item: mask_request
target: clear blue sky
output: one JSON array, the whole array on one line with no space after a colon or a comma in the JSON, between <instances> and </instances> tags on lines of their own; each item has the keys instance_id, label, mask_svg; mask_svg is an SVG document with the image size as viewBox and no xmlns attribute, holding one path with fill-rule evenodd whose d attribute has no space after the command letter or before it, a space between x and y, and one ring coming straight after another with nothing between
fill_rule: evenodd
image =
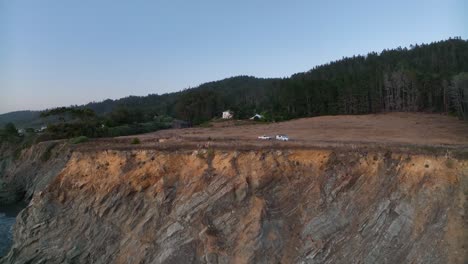
<instances>
[{"instance_id":1,"label":"clear blue sky","mask_svg":"<svg viewBox=\"0 0 468 264\"><path fill-rule=\"evenodd\" d=\"M210 0L185 1L175 0L159 1L79 0L0 0L0 113L23 109L37 109L118 98L130 95L145 95L149 93L165 93L196 86L204 82L237 75L251 75L259 77L285 77L297 72L305 71L316 65L348 56L418 43L425 43L460 36L466 40L468 33L468 6L464 0L417 1L403 0L333 1L238 0L234 1Z\"/></svg>"}]
</instances>

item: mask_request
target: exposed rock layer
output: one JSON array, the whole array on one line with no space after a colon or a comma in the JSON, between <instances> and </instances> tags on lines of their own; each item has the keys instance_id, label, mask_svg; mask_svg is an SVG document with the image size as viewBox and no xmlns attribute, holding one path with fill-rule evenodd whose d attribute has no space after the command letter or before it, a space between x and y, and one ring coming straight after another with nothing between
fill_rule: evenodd
<instances>
[{"instance_id":1,"label":"exposed rock layer","mask_svg":"<svg viewBox=\"0 0 468 264\"><path fill-rule=\"evenodd\" d=\"M465 200L468 183L468 160L439 156L395 154L390 153L328 150L302 150L224 151L210 150L168 152L153 150L74 152L64 168L43 191L36 194L28 207L18 216L13 247L7 256L0 261L4 263L454 263L463 263L466 252Z\"/></svg>"},{"instance_id":2,"label":"exposed rock layer","mask_svg":"<svg viewBox=\"0 0 468 264\"><path fill-rule=\"evenodd\" d=\"M5 145L0 145L0 205L14 203L23 199L27 200L31 199L34 193L45 188L49 183L63 169L71 155L71 151L69 147L66 143L58 141L50 141L37 144L23 150L17 154L12 153L12 149Z\"/></svg>"}]
</instances>

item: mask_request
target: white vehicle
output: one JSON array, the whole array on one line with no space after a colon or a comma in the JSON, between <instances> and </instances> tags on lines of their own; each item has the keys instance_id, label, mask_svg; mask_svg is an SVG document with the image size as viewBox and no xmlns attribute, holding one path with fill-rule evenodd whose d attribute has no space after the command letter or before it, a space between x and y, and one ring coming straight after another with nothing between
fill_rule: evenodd
<instances>
[{"instance_id":1,"label":"white vehicle","mask_svg":"<svg viewBox=\"0 0 468 264\"><path fill-rule=\"evenodd\" d=\"M289 139L290 138L286 135L276 135L276 140L284 141L288 141Z\"/></svg>"},{"instance_id":2,"label":"white vehicle","mask_svg":"<svg viewBox=\"0 0 468 264\"><path fill-rule=\"evenodd\" d=\"M272 137L264 135L260 136L259 135L258 139L265 140L271 140L272 138Z\"/></svg>"}]
</instances>

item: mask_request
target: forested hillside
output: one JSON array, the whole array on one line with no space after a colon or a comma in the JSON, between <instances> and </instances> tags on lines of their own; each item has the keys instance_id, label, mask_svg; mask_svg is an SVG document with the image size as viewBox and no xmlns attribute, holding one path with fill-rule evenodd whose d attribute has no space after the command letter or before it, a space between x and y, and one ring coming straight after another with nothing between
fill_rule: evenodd
<instances>
[{"instance_id":1,"label":"forested hillside","mask_svg":"<svg viewBox=\"0 0 468 264\"><path fill-rule=\"evenodd\" d=\"M41 120L38 120L40 115L40 111L16 111L7 113L0 115L0 125L3 126L8 123L12 122L18 126L40 126L35 124L35 121L41 122Z\"/></svg>"},{"instance_id":2,"label":"forested hillside","mask_svg":"<svg viewBox=\"0 0 468 264\"><path fill-rule=\"evenodd\" d=\"M335 114L356 114L389 111L409 111L456 112L463 96L466 104L468 92L460 94L459 90L464 87L456 87L456 79L463 76L462 72L468 72L468 41L457 38L433 43L389 50L385 50L380 53L373 52L366 55L346 58L316 67L307 72L299 73L284 79L263 79L245 76L234 77L214 82L206 83L198 87L171 94L160 95L150 95L146 97L130 97L107 103L106 111L112 111L112 105L121 105L134 109L139 109L144 113L169 115L195 123L199 123L220 115L223 110L232 109L239 118L246 118L257 112L266 114L270 119L281 120L309 116ZM102 111L103 103L87 105L98 112Z\"/></svg>"},{"instance_id":3,"label":"forested hillside","mask_svg":"<svg viewBox=\"0 0 468 264\"><path fill-rule=\"evenodd\" d=\"M428 44L411 46L407 48L400 48L346 58L316 67L307 72L295 74L289 78L279 79L264 79L246 76L240 76L203 84L197 87L170 94L126 97L118 100L107 100L97 103L93 102L81 107L91 108L99 115L129 122L147 122L157 116L169 116L198 124L220 115L223 110L232 109L238 118L245 118L257 113L262 113L270 120L283 120L300 117L341 114L357 114L394 111L414 111L447 112L456 114L467 119L468 103L467 73L468 69L468 41L457 38ZM0 117L0 121L7 122L12 120L5 120ZM25 120L13 120L21 123Z\"/></svg>"},{"instance_id":4,"label":"forested hillside","mask_svg":"<svg viewBox=\"0 0 468 264\"><path fill-rule=\"evenodd\" d=\"M319 66L307 72L297 74L285 79L254 79L250 77L238 77L203 85L198 88L183 92L175 104L173 112L176 116L191 120L195 118L208 119L219 114L224 109L230 108L236 110L240 117L246 117L255 112L263 112L272 118L278 120L309 116L335 114L356 114L391 111L407 111L458 112L461 105L466 116L468 88L462 81L467 79L463 72L468 72L468 42L460 39L452 39L425 45L420 45L383 51L379 54L374 52L364 56L355 56Z\"/></svg>"}]
</instances>

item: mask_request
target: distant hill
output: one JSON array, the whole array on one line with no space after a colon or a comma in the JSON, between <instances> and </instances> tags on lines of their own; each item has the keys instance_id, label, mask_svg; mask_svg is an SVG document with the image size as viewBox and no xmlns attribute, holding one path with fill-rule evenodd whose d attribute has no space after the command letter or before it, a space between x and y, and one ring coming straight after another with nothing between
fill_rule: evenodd
<instances>
[{"instance_id":1,"label":"distant hill","mask_svg":"<svg viewBox=\"0 0 468 264\"><path fill-rule=\"evenodd\" d=\"M38 111L14 111L16 112L11 112L3 114L0 115L0 126L4 126L7 122L12 122L19 127L28 126L33 126L33 125L36 121L40 122L39 118L40 112Z\"/></svg>"},{"instance_id":2,"label":"distant hill","mask_svg":"<svg viewBox=\"0 0 468 264\"><path fill-rule=\"evenodd\" d=\"M277 79L266 79L247 76L239 76L203 84L197 87L178 92L159 95L153 94L146 96L131 96L115 100L107 100L100 102L93 102L80 107L87 107L104 116L122 108L138 112L146 121L157 115L168 115L197 124L220 115L223 110L230 109L234 111L237 117L244 118L257 113L262 113L272 120L282 120L300 117L333 114L357 114L396 111L414 111L447 112L456 111L456 106L451 102L455 76L468 71L468 41L460 38L456 38L420 45L412 45L408 48L399 48L345 58L318 66L306 72L295 74L289 78ZM39 113L34 111L19 111L0 115L0 125L6 122L13 122L18 126L32 126L39 123L38 117Z\"/></svg>"}]
</instances>

